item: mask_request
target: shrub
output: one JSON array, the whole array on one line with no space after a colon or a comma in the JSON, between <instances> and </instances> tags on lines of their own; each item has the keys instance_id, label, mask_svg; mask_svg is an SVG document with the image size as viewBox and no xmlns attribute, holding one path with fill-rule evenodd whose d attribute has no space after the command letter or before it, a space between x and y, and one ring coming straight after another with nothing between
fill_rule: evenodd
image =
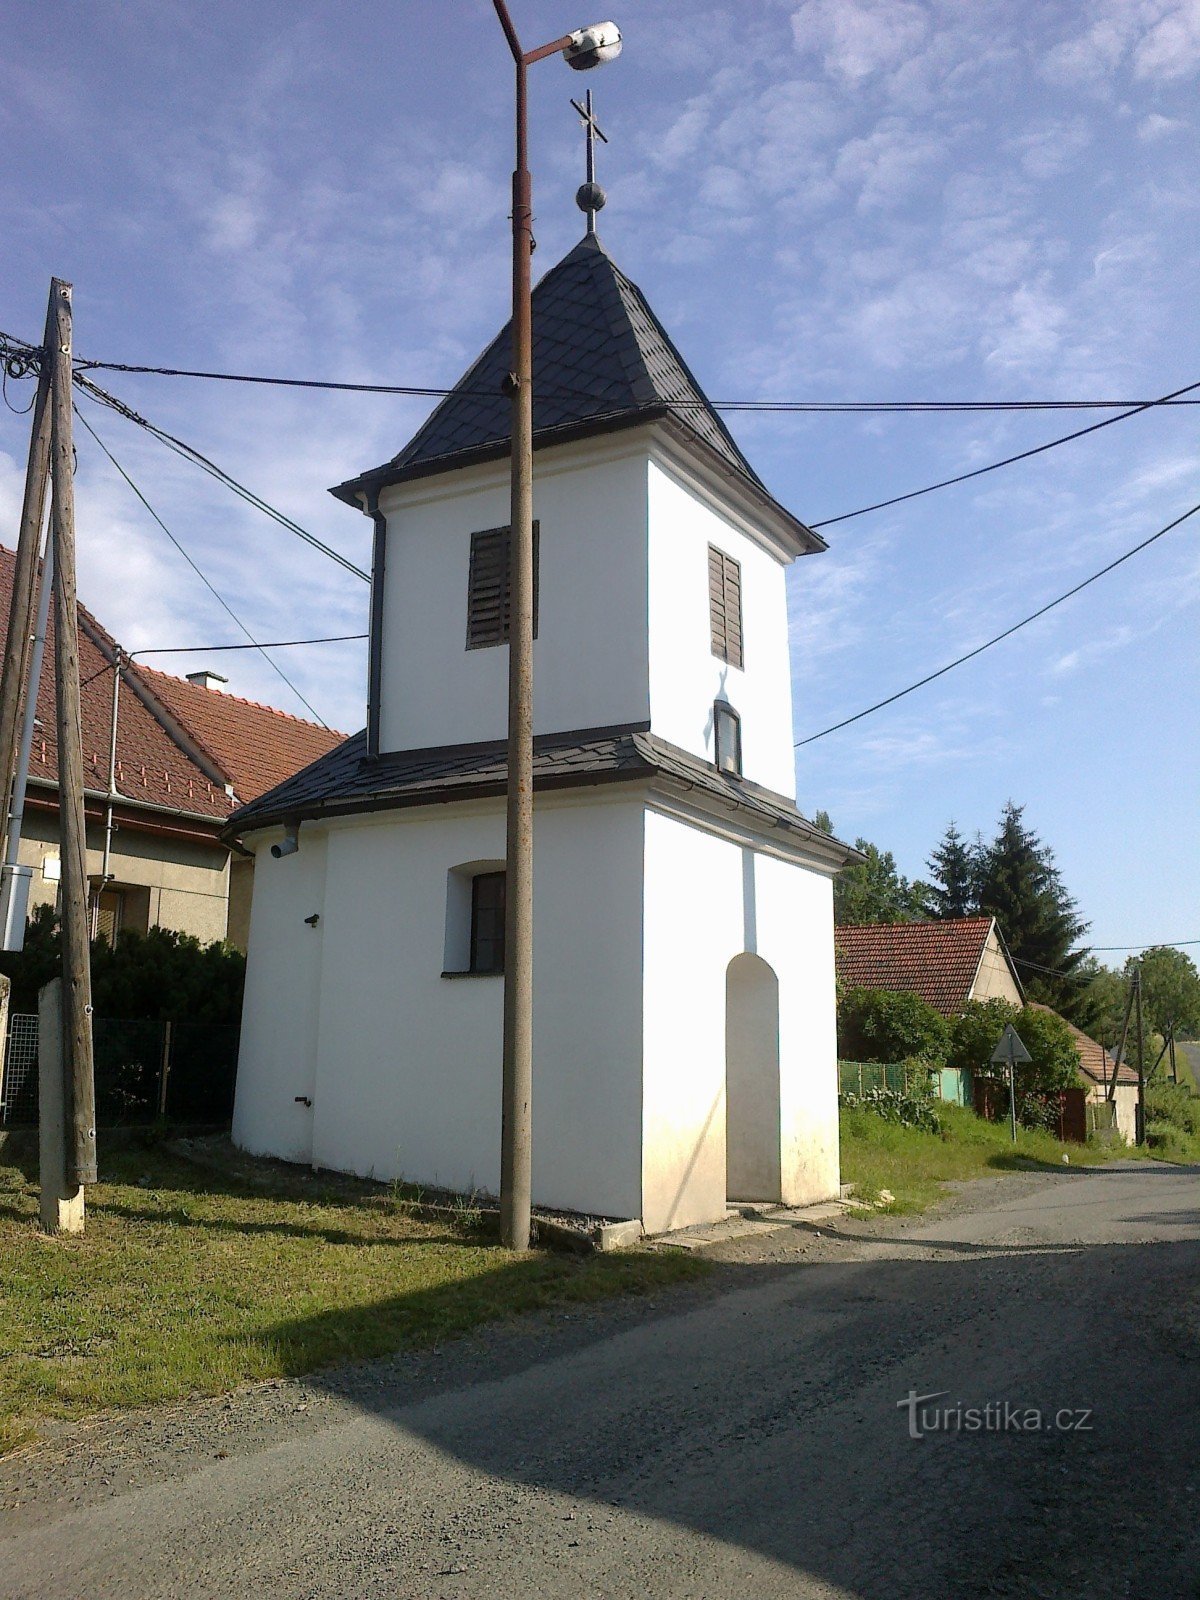
<instances>
[{"instance_id":1,"label":"shrub","mask_svg":"<svg viewBox=\"0 0 1200 1600\"><path fill-rule=\"evenodd\" d=\"M92 994L94 1011L100 1017L159 1020L185 1018L211 1024L236 1023L240 1018L245 972L245 956L231 945L216 942L206 946L192 936L157 927L142 935L124 930L115 949L101 939L92 946ZM11 1007L14 1011L37 1012L39 989L61 972L59 923L51 907L41 906L29 922L24 950L0 956L0 969L12 979Z\"/></svg>"},{"instance_id":2,"label":"shrub","mask_svg":"<svg viewBox=\"0 0 1200 1600\"><path fill-rule=\"evenodd\" d=\"M941 1131L941 1121L930 1095L886 1089L870 1089L862 1093L848 1092L840 1096L840 1104L847 1109L869 1111L886 1121L936 1134Z\"/></svg>"},{"instance_id":3,"label":"shrub","mask_svg":"<svg viewBox=\"0 0 1200 1600\"><path fill-rule=\"evenodd\" d=\"M1200 1136L1200 1096L1193 1095L1184 1084L1173 1084L1165 1082L1151 1082L1146 1088L1146 1112L1148 1137L1150 1127L1155 1123L1165 1126L1173 1126L1184 1134L1194 1137Z\"/></svg>"},{"instance_id":4,"label":"shrub","mask_svg":"<svg viewBox=\"0 0 1200 1600\"><path fill-rule=\"evenodd\" d=\"M838 1054L841 1059L890 1063L915 1058L931 1067L945 1064L950 1042L949 1024L933 1007L911 992L867 989L859 987L848 990L842 999L838 1013Z\"/></svg>"},{"instance_id":5,"label":"shrub","mask_svg":"<svg viewBox=\"0 0 1200 1600\"><path fill-rule=\"evenodd\" d=\"M1019 1065L1015 1073L1018 1096L1034 1091L1044 1092L1075 1086L1078 1082L1079 1056L1068 1025L1057 1013L1030 1006L1022 1008L998 998L982 1002L971 1001L951 1025L948 1064L959 1069L985 1069L1007 1023L1012 1023L1032 1056L1032 1063Z\"/></svg>"}]
</instances>

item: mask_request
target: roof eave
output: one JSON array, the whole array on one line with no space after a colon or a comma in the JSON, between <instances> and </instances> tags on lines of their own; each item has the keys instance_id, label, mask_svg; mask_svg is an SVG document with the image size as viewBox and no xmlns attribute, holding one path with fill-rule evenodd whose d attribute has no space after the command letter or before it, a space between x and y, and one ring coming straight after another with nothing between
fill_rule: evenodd
<instances>
[{"instance_id":1,"label":"roof eave","mask_svg":"<svg viewBox=\"0 0 1200 1600\"><path fill-rule=\"evenodd\" d=\"M439 475L464 468L506 458L511 454L509 438L502 438L485 444L406 464L387 463L331 488L330 494L361 511L364 497L393 485ZM616 414L602 415L567 425L541 428L533 436L534 450L626 429L664 418L668 413L668 407L656 405Z\"/></svg>"}]
</instances>

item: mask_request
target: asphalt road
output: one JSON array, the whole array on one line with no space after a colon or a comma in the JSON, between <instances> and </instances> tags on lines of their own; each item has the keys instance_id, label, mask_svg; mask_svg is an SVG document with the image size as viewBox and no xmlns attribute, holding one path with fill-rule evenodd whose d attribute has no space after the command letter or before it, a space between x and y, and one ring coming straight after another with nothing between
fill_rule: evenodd
<instances>
[{"instance_id":1,"label":"asphalt road","mask_svg":"<svg viewBox=\"0 0 1200 1600\"><path fill-rule=\"evenodd\" d=\"M778 1597L1137 1596L1141 1600L1200 1595L1200 1171L1147 1167L1012 1176L973 1186L941 1216L918 1225L841 1223L832 1237L794 1229L724 1247L715 1280L656 1298L508 1326L433 1352L64 1433L53 1446L0 1463L0 1596L32 1600L140 1600L144 1597L363 1597ZM910 1437L908 1391L945 1393L929 1406L980 1408L980 1425Z\"/></svg>"}]
</instances>

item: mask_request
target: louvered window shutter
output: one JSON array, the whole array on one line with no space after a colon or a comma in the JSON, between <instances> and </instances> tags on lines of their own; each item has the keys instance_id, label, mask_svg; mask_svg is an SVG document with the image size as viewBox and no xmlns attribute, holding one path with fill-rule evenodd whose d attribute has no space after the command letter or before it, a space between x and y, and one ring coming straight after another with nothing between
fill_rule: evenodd
<instances>
[{"instance_id":1,"label":"louvered window shutter","mask_svg":"<svg viewBox=\"0 0 1200 1600\"><path fill-rule=\"evenodd\" d=\"M740 670L743 666L741 579L740 563L710 544L708 550L711 645L712 653Z\"/></svg>"},{"instance_id":2,"label":"louvered window shutter","mask_svg":"<svg viewBox=\"0 0 1200 1600\"><path fill-rule=\"evenodd\" d=\"M475 531L471 538L468 599L467 649L475 649L505 643L509 636L511 592L509 527ZM539 576L539 523L534 521L534 636L537 637Z\"/></svg>"}]
</instances>

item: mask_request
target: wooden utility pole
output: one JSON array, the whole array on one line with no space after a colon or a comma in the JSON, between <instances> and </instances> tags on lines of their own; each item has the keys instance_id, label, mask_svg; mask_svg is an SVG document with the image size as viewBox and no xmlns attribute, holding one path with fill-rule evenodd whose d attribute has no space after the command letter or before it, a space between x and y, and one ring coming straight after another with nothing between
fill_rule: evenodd
<instances>
[{"instance_id":1,"label":"wooden utility pole","mask_svg":"<svg viewBox=\"0 0 1200 1600\"><path fill-rule=\"evenodd\" d=\"M26 679L37 599L37 575L50 460L51 411L50 403L51 369L45 353L53 334L53 292L47 314L42 358L35 397L4 658L0 672L0 811L7 822L21 712L22 689ZM38 685L30 683L29 692L36 696Z\"/></svg>"},{"instance_id":2,"label":"wooden utility pole","mask_svg":"<svg viewBox=\"0 0 1200 1600\"><path fill-rule=\"evenodd\" d=\"M72 416L72 285L54 278L51 289L53 335L46 352L51 368L51 466L52 488L51 535L54 547L54 606L63 965L62 1016L63 1058L69 1108L67 1150L69 1174L79 1186L97 1182L88 898L76 590Z\"/></svg>"},{"instance_id":3,"label":"wooden utility pole","mask_svg":"<svg viewBox=\"0 0 1200 1600\"><path fill-rule=\"evenodd\" d=\"M1144 1049L1144 1041L1141 984L1141 969L1139 965L1134 967L1133 980L1133 994L1136 1011L1136 1029L1138 1064L1138 1098L1135 1141L1138 1146L1145 1144L1145 1087L1146 1083Z\"/></svg>"}]
</instances>

